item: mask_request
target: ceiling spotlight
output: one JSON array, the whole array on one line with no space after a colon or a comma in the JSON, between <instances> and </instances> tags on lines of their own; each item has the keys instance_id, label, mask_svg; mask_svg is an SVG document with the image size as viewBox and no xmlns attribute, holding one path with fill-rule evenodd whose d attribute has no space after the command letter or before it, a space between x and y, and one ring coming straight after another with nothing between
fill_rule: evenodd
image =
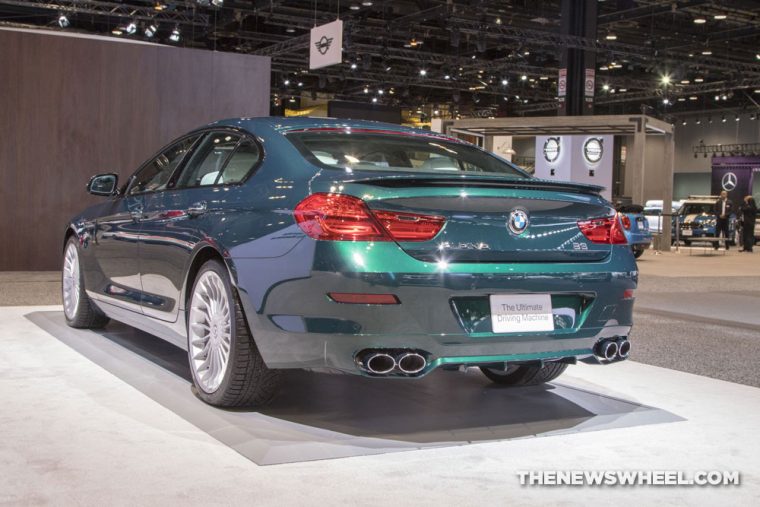
<instances>
[{"instance_id":1,"label":"ceiling spotlight","mask_svg":"<svg viewBox=\"0 0 760 507\"><path fill-rule=\"evenodd\" d=\"M701 123L701 119L699 118L697 118L695 122L698 125L702 124Z\"/></svg>"},{"instance_id":2,"label":"ceiling spotlight","mask_svg":"<svg viewBox=\"0 0 760 507\"><path fill-rule=\"evenodd\" d=\"M357 64L355 63L351 63L350 66L351 69L354 70L357 68Z\"/></svg>"},{"instance_id":3,"label":"ceiling spotlight","mask_svg":"<svg viewBox=\"0 0 760 507\"><path fill-rule=\"evenodd\" d=\"M504 78L505 79L502 79L501 83L503 86L507 86L508 84L508 79Z\"/></svg>"},{"instance_id":4,"label":"ceiling spotlight","mask_svg":"<svg viewBox=\"0 0 760 507\"><path fill-rule=\"evenodd\" d=\"M698 96L690 96L689 99L693 101L698 100Z\"/></svg>"},{"instance_id":5,"label":"ceiling spotlight","mask_svg":"<svg viewBox=\"0 0 760 507\"><path fill-rule=\"evenodd\" d=\"M694 79L694 82L697 83L701 83L705 80L701 77L698 77Z\"/></svg>"},{"instance_id":6,"label":"ceiling spotlight","mask_svg":"<svg viewBox=\"0 0 760 507\"><path fill-rule=\"evenodd\" d=\"M685 125L683 126L687 125L687 120L685 119L682 120L682 125Z\"/></svg>"},{"instance_id":7,"label":"ceiling spotlight","mask_svg":"<svg viewBox=\"0 0 760 507\"><path fill-rule=\"evenodd\" d=\"M756 53L755 57L756 57L757 60L760 60L760 53Z\"/></svg>"},{"instance_id":8,"label":"ceiling spotlight","mask_svg":"<svg viewBox=\"0 0 760 507\"><path fill-rule=\"evenodd\" d=\"M68 18L65 14L60 14L57 21L58 25L62 28L66 28L70 26L70 22Z\"/></svg>"},{"instance_id":9,"label":"ceiling spotlight","mask_svg":"<svg viewBox=\"0 0 760 507\"><path fill-rule=\"evenodd\" d=\"M179 42L180 38L181 37L179 28L174 28L170 35L169 39L174 42Z\"/></svg>"},{"instance_id":10,"label":"ceiling spotlight","mask_svg":"<svg viewBox=\"0 0 760 507\"><path fill-rule=\"evenodd\" d=\"M287 86L290 84L290 80L288 79L287 78L284 82L284 85Z\"/></svg>"},{"instance_id":11,"label":"ceiling spotlight","mask_svg":"<svg viewBox=\"0 0 760 507\"><path fill-rule=\"evenodd\" d=\"M450 78L451 78L449 74L445 74L444 77L445 80L450 80Z\"/></svg>"},{"instance_id":12,"label":"ceiling spotlight","mask_svg":"<svg viewBox=\"0 0 760 507\"><path fill-rule=\"evenodd\" d=\"M112 30L111 34L118 36L122 35L122 29L118 27L117 27L113 29Z\"/></svg>"},{"instance_id":13,"label":"ceiling spotlight","mask_svg":"<svg viewBox=\"0 0 760 507\"><path fill-rule=\"evenodd\" d=\"M373 97L372 100L373 103L377 103L378 101L377 97Z\"/></svg>"},{"instance_id":14,"label":"ceiling spotlight","mask_svg":"<svg viewBox=\"0 0 760 507\"><path fill-rule=\"evenodd\" d=\"M712 51L710 49L706 49L702 51L701 54L705 56L709 56L712 55Z\"/></svg>"},{"instance_id":15,"label":"ceiling spotlight","mask_svg":"<svg viewBox=\"0 0 760 507\"><path fill-rule=\"evenodd\" d=\"M712 124L712 120L711 116L708 116L708 124Z\"/></svg>"},{"instance_id":16,"label":"ceiling spotlight","mask_svg":"<svg viewBox=\"0 0 760 507\"><path fill-rule=\"evenodd\" d=\"M725 115L722 115L721 122L725 123L727 120Z\"/></svg>"},{"instance_id":17,"label":"ceiling spotlight","mask_svg":"<svg viewBox=\"0 0 760 507\"><path fill-rule=\"evenodd\" d=\"M419 71L419 75L424 77L425 76L427 75L427 71L424 69L420 69Z\"/></svg>"},{"instance_id":18,"label":"ceiling spotlight","mask_svg":"<svg viewBox=\"0 0 760 507\"><path fill-rule=\"evenodd\" d=\"M740 121L740 117L737 113L737 115L735 115L735 121L738 122Z\"/></svg>"},{"instance_id":19,"label":"ceiling spotlight","mask_svg":"<svg viewBox=\"0 0 760 507\"><path fill-rule=\"evenodd\" d=\"M154 10L158 11L162 11L166 9L167 5L162 2L156 2L154 5Z\"/></svg>"},{"instance_id":20,"label":"ceiling spotlight","mask_svg":"<svg viewBox=\"0 0 760 507\"><path fill-rule=\"evenodd\" d=\"M135 23L134 22L130 22L125 28L125 30L128 35L132 35L136 33L137 29L137 27Z\"/></svg>"},{"instance_id":21,"label":"ceiling spotlight","mask_svg":"<svg viewBox=\"0 0 760 507\"><path fill-rule=\"evenodd\" d=\"M727 19L727 15L725 14L716 14L715 16L714 14L714 19L717 20L723 20Z\"/></svg>"},{"instance_id":22,"label":"ceiling spotlight","mask_svg":"<svg viewBox=\"0 0 760 507\"><path fill-rule=\"evenodd\" d=\"M752 113L750 116L750 120L754 121L755 119L756 121L757 117L756 113Z\"/></svg>"},{"instance_id":23,"label":"ceiling spotlight","mask_svg":"<svg viewBox=\"0 0 760 507\"><path fill-rule=\"evenodd\" d=\"M604 84L602 87L603 90L605 91L609 91L610 89L610 88L609 84Z\"/></svg>"},{"instance_id":24,"label":"ceiling spotlight","mask_svg":"<svg viewBox=\"0 0 760 507\"><path fill-rule=\"evenodd\" d=\"M617 35L611 32L608 32L605 38L606 38L606 40L614 41L617 40Z\"/></svg>"},{"instance_id":25,"label":"ceiling spotlight","mask_svg":"<svg viewBox=\"0 0 760 507\"><path fill-rule=\"evenodd\" d=\"M369 7L373 5L373 2L368 0L365 0L361 2L362 6Z\"/></svg>"},{"instance_id":26,"label":"ceiling spotlight","mask_svg":"<svg viewBox=\"0 0 760 507\"><path fill-rule=\"evenodd\" d=\"M697 17L699 18L696 18L692 21L696 24L704 24L708 21L706 19L702 17Z\"/></svg>"},{"instance_id":27,"label":"ceiling spotlight","mask_svg":"<svg viewBox=\"0 0 760 507\"><path fill-rule=\"evenodd\" d=\"M729 99L728 98L726 94L723 94L721 97L721 99L725 101L725 100Z\"/></svg>"},{"instance_id":28,"label":"ceiling spotlight","mask_svg":"<svg viewBox=\"0 0 760 507\"><path fill-rule=\"evenodd\" d=\"M157 30L157 26L155 24L151 24L147 26L146 26L144 30L144 34L147 38L151 38L156 34Z\"/></svg>"},{"instance_id":29,"label":"ceiling spotlight","mask_svg":"<svg viewBox=\"0 0 760 507\"><path fill-rule=\"evenodd\" d=\"M369 93L369 88L365 86L363 90L364 93L367 94Z\"/></svg>"},{"instance_id":30,"label":"ceiling spotlight","mask_svg":"<svg viewBox=\"0 0 760 507\"><path fill-rule=\"evenodd\" d=\"M664 105L668 105L670 104L670 100L668 98L664 98L662 101L662 102Z\"/></svg>"},{"instance_id":31,"label":"ceiling spotlight","mask_svg":"<svg viewBox=\"0 0 760 507\"><path fill-rule=\"evenodd\" d=\"M502 19L499 17L498 16L495 20L495 22L497 25L501 25L502 23Z\"/></svg>"},{"instance_id":32,"label":"ceiling spotlight","mask_svg":"<svg viewBox=\"0 0 760 507\"><path fill-rule=\"evenodd\" d=\"M295 33L295 28L291 27L289 27L285 29L286 33Z\"/></svg>"},{"instance_id":33,"label":"ceiling spotlight","mask_svg":"<svg viewBox=\"0 0 760 507\"><path fill-rule=\"evenodd\" d=\"M297 85L299 87L303 87L303 82L298 82Z\"/></svg>"},{"instance_id":34,"label":"ceiling spotlight","mask_svg":"<svg viewBox=\"0 0 760 507\"><path fill-rule=\"evenodd\" d=\"M526 81L528 79L527 75L522 75L521 78L522 81Z\"/></svg>"},{"instance_id":35,"label":"ceiling spotlight","mask_svg":"<svg viewBox=\"0 0 760 507\"><path fill-rule=\"evenodd\" d=\"M377 93L380 95L383 95L384 94L384 90L382 89L378 89Z\"/></svg>"},{"instance_id":36,"label":"ceiling spotlight","mask_svg":"<svg viewBox=\"0 0 760 507\"><path fill-rule=\"evenodd\" d=\"M660 80L662 85L669 85L671 81L671 77L669 75L665 74L663 75L662 75Z\"/></svg>"},{"instance_id":37,"label":"ceiling spotlight","mask_svg":"<svg viewBox=\"0 0 760 507\"><path fill-rule=\"evenodd\" d=\"M224 0L211 0L211 4L216 7L220 8L223 6Z\"/></svg>"}]
</instances>

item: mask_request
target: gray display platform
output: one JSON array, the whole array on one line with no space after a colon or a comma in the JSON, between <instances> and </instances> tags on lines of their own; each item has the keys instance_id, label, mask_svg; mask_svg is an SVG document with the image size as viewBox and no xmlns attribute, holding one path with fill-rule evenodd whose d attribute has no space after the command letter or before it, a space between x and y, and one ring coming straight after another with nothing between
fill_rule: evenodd
<instances>
[{"instance_id":1,"label":"gray display platform","mask_svg":"<svg viewBox=\"0 0 760 507\"><path fill-rule=\"evenodd\" d=\"M681 417L662 410L557 382L546 386L514 389L495 386L473 369L466 373L437 371L420 380L369 379L350 375L329 375L295 371L285 372L280 393L271 405L261 410L221 410L204 404L193 395L185 352L155 337L115 322L100 331L75 330L66 325L61 312L32 312L26 317L54 337L176 414L257 464L267 465L471 444L481 442L553 435L681 421Z\"/></svg>"}]
</instances>

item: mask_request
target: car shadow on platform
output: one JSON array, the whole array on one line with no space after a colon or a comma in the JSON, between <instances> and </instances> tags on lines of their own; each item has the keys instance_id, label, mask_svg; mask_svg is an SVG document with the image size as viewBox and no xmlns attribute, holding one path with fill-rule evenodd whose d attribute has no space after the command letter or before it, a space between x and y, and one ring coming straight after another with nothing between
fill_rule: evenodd
<instances>
[{"instance_id":1,"label":"car shadow on platform","mask_svg":"<svg viewBox=\"0 0 760 507\"><path fill-rule=\"evenodd\" d=\"M274 464L465 444L679 421L680 417L661 410L605 394L575 387L562 382L527 388L507 388L494 385L475 369L462 372L436 371L421 379L409 380L365 378L351 375L332 375L299 371L284 372L279 393L271 404L261 410L221 410L204 404L193 395L186 352L160 339L116 322L99 331L76 330L66 326L61 312L33 312L26 317L54 337L194 425L258 464Z\"/></svg>"}]
</instances>

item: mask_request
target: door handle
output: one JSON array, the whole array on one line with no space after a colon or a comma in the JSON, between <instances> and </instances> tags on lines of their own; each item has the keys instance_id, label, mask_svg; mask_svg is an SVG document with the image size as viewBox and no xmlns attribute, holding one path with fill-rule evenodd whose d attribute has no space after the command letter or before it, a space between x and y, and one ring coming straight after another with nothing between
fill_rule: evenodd
<instances>
[{"instance_id":1,"label":"door handle","mask_svg":"<svg viewBox=\"0 0 760 507\"><path fill-rule=\"evenodd\" d=\"M207 204L205 201L201 201L195 203L188 207L186 211L188 215L192 217L199 216L203 214L207 211Z\"/></svg>"},{"instance_id":2,"label":"door handle","mask_svg":"<svg viewBox=\"0 0 760 507\"><path fill-rule=\"evenodd\" d=\"M133 220L138 221L143 217L143 207L138 205L134 207L130 210L130 214Z\"/></svg>"}]
</instances>

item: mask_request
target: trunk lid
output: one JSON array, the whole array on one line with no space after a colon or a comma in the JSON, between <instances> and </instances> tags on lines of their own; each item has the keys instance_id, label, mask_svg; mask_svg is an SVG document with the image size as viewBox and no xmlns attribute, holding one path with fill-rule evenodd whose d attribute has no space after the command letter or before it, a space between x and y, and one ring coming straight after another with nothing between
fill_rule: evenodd
<instances>
[{"instance_id":1,"label":"trunk lid","mask_svg":"<svg viewBox=\"0 0 760 507\"><path fill-rule=\"evenodd\" d=\"M439 235L429 241L397 242L405 252L417 259L430 262L458 263L463 262L590 262L603 260L611 252L611 245L591 243L577 226L578 221L609 216L615 212L599 194L600 187L565 182L485 176L385 175L366 174L346 174L346 179L338 181L331 177L331 189L337 185L341 192L363 199L371 210L441 216L447 220Z\"/></svg>"}]
</instances>

